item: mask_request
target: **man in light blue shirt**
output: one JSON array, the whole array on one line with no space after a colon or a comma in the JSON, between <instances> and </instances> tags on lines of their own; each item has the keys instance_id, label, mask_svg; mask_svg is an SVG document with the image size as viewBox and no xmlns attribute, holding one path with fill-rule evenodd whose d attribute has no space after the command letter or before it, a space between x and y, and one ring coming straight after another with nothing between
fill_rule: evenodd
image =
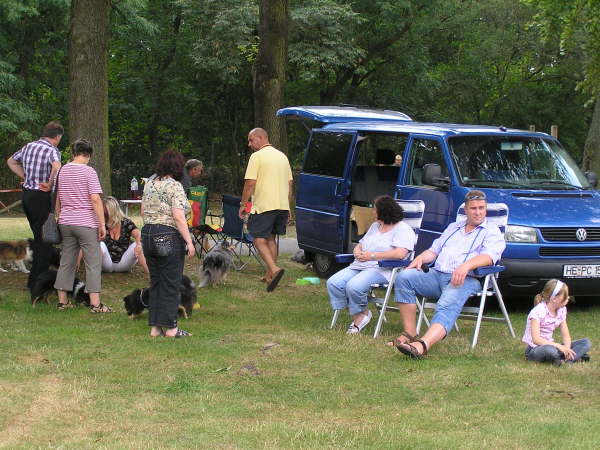
<instances>
[{"instance_id":1,"label":"man in light blue shirt","mask_svg":"<svg viewBox=\"0 0 600 450\"><path fill-rule=\"evenodd\" d=\"M398 275L395 285L395 296L398 303L405 331L393 344L403 353L412 357L423 357L432 345L443 339L452 328L466 300L481 289L481 284L478 278L474 277L473 270L479 267L496 264L505 248L505 242L499 228L486 220L487 205L485 193L473 189L465 197L465 212L467 219L451 223L430 248L417 256L407 268ZM436 311L431 321L431 325L422 338L416 338L416 294L429 298L438 298ZM435 261L435 265L426 273L420 270L422 266Z\"/></svg>"}]
</instances>

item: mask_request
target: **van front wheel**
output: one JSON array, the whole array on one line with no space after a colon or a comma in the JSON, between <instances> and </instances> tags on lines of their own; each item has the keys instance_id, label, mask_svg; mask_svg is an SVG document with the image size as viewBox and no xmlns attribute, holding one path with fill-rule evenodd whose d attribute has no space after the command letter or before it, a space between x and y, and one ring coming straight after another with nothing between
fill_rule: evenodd
<instances>
[{"instance_id":1,"label":"van front wheel","mask_svg":"<svg viewBox=\"0 0 600 450\"><path fill-rule=\"evenodd\" d=\"M318 253L315 253L313 259L313 269L316 274L321 278L325 278L326 279L341 269L344 266L334 261L334 257Z\"/></svg>"}]
</instances>

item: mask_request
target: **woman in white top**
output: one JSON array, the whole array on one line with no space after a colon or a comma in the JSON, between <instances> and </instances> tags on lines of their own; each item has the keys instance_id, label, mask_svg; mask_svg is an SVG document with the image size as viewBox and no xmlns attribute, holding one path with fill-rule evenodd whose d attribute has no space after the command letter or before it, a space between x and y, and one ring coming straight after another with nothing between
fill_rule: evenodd
<instances>
[{"instance_id":1,"label":"woman in white top","mask_svg":"<svg viewBox=\"0 0 600 450\"><path fill-rule=\"evenodd\" d=\"M403 259L413 250L415 238L414 232L410 226L403 221L403 210L390 196L384 195L375 199L376 222L373 223L353 251L355 259L352 264L333 275L327 282L327 287L331 305L334 310L348 309L353 321L348 325L347 334L359 333L370 322L372 315L367 307L368 301L367 297L371 284L382 283L387 283L391 275L391 270L378 267L378 260L391 259Z\"/></svg>"}]
</instances>

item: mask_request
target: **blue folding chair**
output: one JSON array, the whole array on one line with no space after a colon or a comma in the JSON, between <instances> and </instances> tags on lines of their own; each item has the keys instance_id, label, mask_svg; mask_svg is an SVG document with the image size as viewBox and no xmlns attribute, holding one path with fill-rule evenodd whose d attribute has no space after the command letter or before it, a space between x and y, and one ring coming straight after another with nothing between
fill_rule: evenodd
<instances>
[{"instance_id":1,"label":"blue folding chair","mask_svg":"<svg viewBox=\"0 0 600 450\"><path fill-rule=\"evenodd\" d=\"M397 308L388 306L389 300L394 291L394 284L397 273L405 267L409 265L414 256L414 250L404 259L396 259L379 261L379 266L392 269L389 283L381 284L372 284L369 296L369 301L374 303L379 311L379 315L374 334L374 339L378 336L385 318L385 312L390 309L397 310ZM403 221L407 223L413 230L415 234L415 246L417 241L425 208L425 203L421 200L397 200L397 202L402 208L404 212L404 216ZM335 257L337 262L342 263L348 263L352 262L354 258L354 254L340 254ZM340 310L335 310L331 321L330 328L334 327L339 316ZM384 298L375 297L374 293L376 289L386 289L386 293Z\"/></svg>"},{"instance_id":2,"label":"blue folding chair","mask_svg":"<svg viewBox=\"0 0 600 450\"><path fill-rule=\"evenodd\" d=\"M503 298L497 283L497 278L500 272L506 269L503 265L498 264L491 266L486 266L480 267L474 270L475 275L484 277L482 290L471 298L479 298L479 306L464 306L458 318L477 321L472 338L471 349L474 349L477 343L482 321L499 322L506 322L510 335L515 339L515 334L503 300ZM508 221L508 206L503 203L488 203L486 216L488 221L497 225L503 236L505 232ZM504 317L485 316L484 311L486 299L491 296L495 296L502 313ZM425 310L428 309L435 309L437 303L426 301L430 299L422 299L417 325L417 334L424 320L429 325ZM466 216L463 203L458 209L456 221L465 220ZM459 331L458 326L455 324L455 329Z\"/></svg>"},{"instance_id":3,"label":"blue folding chair","mask_svg":"<svg viewBox=\"0 0 600 450\"><path fill-rule=\"evenodd\" d=\"M240 219L239 212L241 197L223 194L222 199L223 221L223 228L220 234L226 238L230 238L234 243L233 254L234 252L234 260L233 265L236 270L241 270L249 263L241 258L242 252L246 249L249 255L254 257L262 267L263 263L259 256L253 242L253 237L246 231L246 224L244 220Z\"/></svg>"}]
</instances>

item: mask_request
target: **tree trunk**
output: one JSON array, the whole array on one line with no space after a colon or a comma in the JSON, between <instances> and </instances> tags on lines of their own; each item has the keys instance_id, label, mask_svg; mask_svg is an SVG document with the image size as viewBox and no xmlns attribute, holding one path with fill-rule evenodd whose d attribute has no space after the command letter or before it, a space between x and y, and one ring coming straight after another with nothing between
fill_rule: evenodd
<instances>
[{"instance_id":1,"label":"tree trunk","mask_svg":"<svg viewBox=\"0 0 600 450\"><path fill-rule=\"evenodd\" d=\"M591 123L584 147L583 167L584 171L593 171L600 175L600 94L596 100Z\"/></svg>"},{"instance_id":2,"label":"tree trunk","mask_svg":"<svg viewBox=\"0 0 600 450\"><path fill-rule=\"evenodd\" d=\"M289 0L259 0L259 26L258 30L260 42L258 55L253 67L253 82L255 125L264 129L268 132L271 143L283 152L287 153L287 137L284 119L275 116L276 111L283 106L286 73L289 18Z\"/></svg>"},{"instance_id":3,"label":"tree trunk","mask_svg":"<svg viewBox=\"0 0 600 450\"><path fill-rule=\"evenodd\" d=\"M108 97L107 56L109 36L109 20L110 0L72 0L70 21L69 40L69 132L71 143L80 138L89 140L94 150L90 165L96 169L105 193L111 193L111 173L109 153L108 126Z\"/></svg>"}]
</instances>

